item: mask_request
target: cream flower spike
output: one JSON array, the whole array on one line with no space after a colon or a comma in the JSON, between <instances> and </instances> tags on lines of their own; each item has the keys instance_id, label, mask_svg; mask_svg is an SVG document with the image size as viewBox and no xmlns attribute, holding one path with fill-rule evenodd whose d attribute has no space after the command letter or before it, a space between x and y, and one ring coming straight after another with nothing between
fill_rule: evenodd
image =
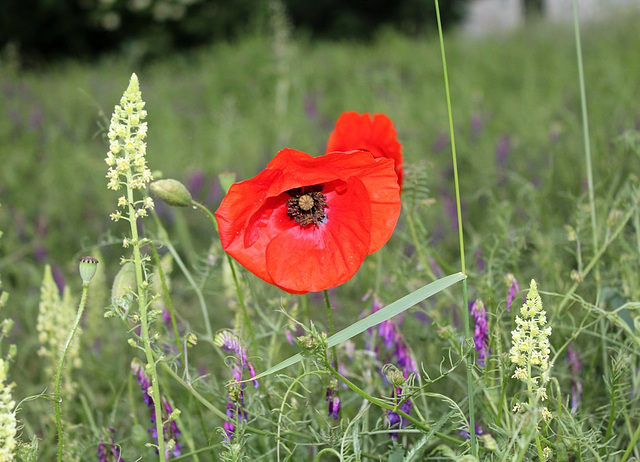
<instances>
[{"instance_id":1,"label":"cream flower spike","mask_svg":"<svg viewBox=\"0 0 640 462\"><path fill-rule=\"evenodd\" d=\"M148 184L153 178L146 162L146 148L147 122L143 122L147 115L142 97L137 76L133 73L127 88L120 100L120 104L115 106L108 131L109 149L105 161L109 168L106 176L109 180L107 187L114 190L118 190L124 185L127 190L127 194L119 198L117 206L123 208L125 212L117 211L111 214L111 218L116 221L122 218L128 219L142 217L147 215L147 209L153 208L153 201L149 198L141 200L134 200L133 191L137 189L146 189Z\"/></svg>"}]
</instances>

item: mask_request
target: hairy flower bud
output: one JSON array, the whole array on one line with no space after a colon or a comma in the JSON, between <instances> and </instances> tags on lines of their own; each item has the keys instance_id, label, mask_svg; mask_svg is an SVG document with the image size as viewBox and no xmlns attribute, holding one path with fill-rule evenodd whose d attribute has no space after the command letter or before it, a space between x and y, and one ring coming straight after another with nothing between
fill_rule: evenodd
<instances>
[{"instance_id":1,"label":"hairy flower bud","mask_svg":"<svg viewBox=\"0 0 640 462\"><path fill-rule=\"evenodd\" d=\"M153 193L160 199L171 206L187 207L191 205L192 197L190 193L182 183L173 179L162 179L151 183L150 187Z\"/></svg>"}]
</instances>

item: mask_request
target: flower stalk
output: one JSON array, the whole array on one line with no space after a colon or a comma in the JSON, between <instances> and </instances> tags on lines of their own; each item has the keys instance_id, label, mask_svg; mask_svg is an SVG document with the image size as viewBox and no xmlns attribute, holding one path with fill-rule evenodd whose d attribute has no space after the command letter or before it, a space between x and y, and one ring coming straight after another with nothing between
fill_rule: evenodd
<instances>
[{"instance_id":1,"label":"flower stalk","mask_svg":"<svg viewBox=\"0 0 640 462\"><path fill-rule=\"evenodd\" d=\"M135 270L137 288L136 293L140 315L142 341L147 365L146 368L150 377L153 396L161 396L149 331L148 307L150 302L147 298L149 285L144 267L148 257L142 255L140 248L148 242L145 238L141 240L138 232L137 219L148 215L148 210L152 210L154 206L153 200L149 197L139 200L134 197L134 190L144 190L153 177L146 163L146 145L147 123L143 121L147 115L141 95L137 76L132 74L129 85L120 101L120 105L116 105L112 116L108 134L110 148L105 160L109 168L107 175L109 189L118 190L124 185L127 193L118 199L118 208L124 210L124 216L120 209L110 215L114 222L123 219L129 222L131 239L125 238L122 246L126 248L132 246L133 262ZM156 426L159 460L164 460L165 446L162 418L158 418L155 422ZM157 398L154 402L155 416L162 416L162 401Z\"/></svg>"},{"instance_id":2,"label":"flower stalk","mask_svg":"<svg viewBox=\"0 0 640 462\"><path fill-rule=\"evenodd\" d=\"M76 316L71 329L64 344L58 363L55 376L54 395L53 395L56 424L58 437L57 456L57 461L62 462L62 458L64 443L64 435L62 421L62 412L61 408L62 400L60 393L64 364L67 353L77 330L86 305L89 284L91 279L95 273L95 268L98 263L97 259L90 257L83 257L80 261L80 273L83 280L81 297Z\"/></svg>"}]
</instances>

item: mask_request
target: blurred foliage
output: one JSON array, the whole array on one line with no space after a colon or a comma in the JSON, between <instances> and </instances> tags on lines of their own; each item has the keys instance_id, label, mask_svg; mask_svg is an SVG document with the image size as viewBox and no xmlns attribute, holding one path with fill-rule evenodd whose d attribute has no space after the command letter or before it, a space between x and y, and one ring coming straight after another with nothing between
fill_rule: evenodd
<instances>
[{"instance_id":1,"label":"blurred foliage","mask_svg":"<svg viewBox=\"0 0 640 462\"><path fill-rule=\"evenodd\" d=\"M405 0L390 2L386 0L323 0L312 2L301 0L283 0L296 28L306 29L316 36L335 38L372 38L382 25L392 26L403 32L411 35L434 31L436 24L435 2L431 0ZM440 12L444 24L449 25L454 24L462 18L464 13L464 8L468 0L448 0L440 2Z\"/></svg>"},{"instance_id":2,"label":"blurred foliage","mask_svg":"<svg viewBox=\"0 0 640 462\"><path fill-rule=\"evenodd\" d=\"M278 0L127 0L31 0L5 2L0 17L0 49L13 49L29 63L37 60L67 56L87 58L103 52L117 50L125 52L133 58L159 56L167 52L226 39L232 39L265 27L269 20L269 12ZM430 0L373 1L355 0L325 0L314 2L299 0L282 0L294 26L314 36L333 38L371 39L380 27L389 26L410 34L421 33L432 29L435 24L434 2ZM441 1L441 14L445 24L453 23L461 18L466 0Z\"/></svg>"}]
</instances>

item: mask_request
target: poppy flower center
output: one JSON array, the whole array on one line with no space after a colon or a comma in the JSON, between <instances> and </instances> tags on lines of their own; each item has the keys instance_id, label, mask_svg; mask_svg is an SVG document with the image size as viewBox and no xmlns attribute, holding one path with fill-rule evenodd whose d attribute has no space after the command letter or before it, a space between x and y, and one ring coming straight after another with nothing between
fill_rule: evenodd
<instances>
[{"instance_id":1,"label":"poppy flower center","mask_svg":"<svg viewBox=\"0 0 640 462\"><path fill-rule=\"evenodd\" d=\"M326 197L322 192L322 185L315 186L296 188L286 192L292 197L286 201L287 209L287 215L292 219L296 221L300 226L305 227L312 224L316 227L323 222L326 217L324 210L327 205Z\"/></svg>"}]
</instances>

